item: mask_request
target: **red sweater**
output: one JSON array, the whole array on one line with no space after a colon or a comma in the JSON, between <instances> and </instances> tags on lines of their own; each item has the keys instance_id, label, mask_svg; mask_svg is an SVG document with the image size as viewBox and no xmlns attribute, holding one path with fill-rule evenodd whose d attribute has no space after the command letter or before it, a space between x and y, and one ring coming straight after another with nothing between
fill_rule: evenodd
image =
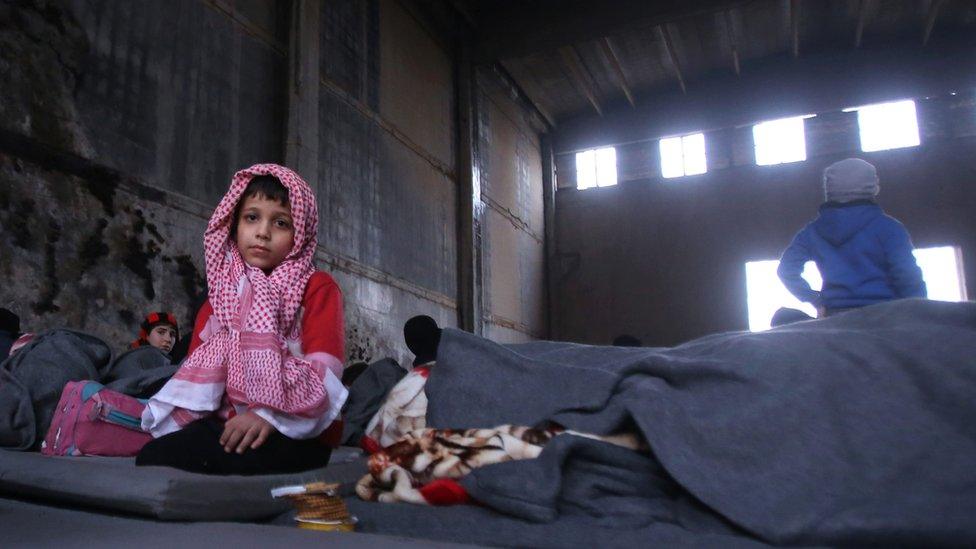
<instances>
[{"instance_id":1,"label":"red sweater","mask_svg":"<svg viewBox=\"0 0 976 549\"><path fill-rule=\"evenodd\" d=\"M330 275L317 270L309 279L302 299L301 320L301 344L302 354L306 356L316 353L327 353L335 358L338 370L332 369L337 378L341 379L344 356L344 330L342 297L341 290ZM192 353L202 342L200 335L214 311L208 299L197 313L188 354ZM341 439L343 423L340 415L318 438L327 446L337 447Z\"/></svg>"},{"instance_id":2,"label":"red sweater","mask_svg":"<svg viewBox=\"0 0 976 549\"><path fill-rule=\"evenodd\" d=\"M309 279L302 300L301 320L302 324L301 339L302 354L306 355L317 352L325 352L337 358L341 363L344 359L344 333L342 295L338 286L330 275L318 270ZM198 312L195 322L188 355L192 353L202 342L200 335L214 311L208 299ZM335 374L341 378L341 371Z\"/></svg>"}]
</instances>

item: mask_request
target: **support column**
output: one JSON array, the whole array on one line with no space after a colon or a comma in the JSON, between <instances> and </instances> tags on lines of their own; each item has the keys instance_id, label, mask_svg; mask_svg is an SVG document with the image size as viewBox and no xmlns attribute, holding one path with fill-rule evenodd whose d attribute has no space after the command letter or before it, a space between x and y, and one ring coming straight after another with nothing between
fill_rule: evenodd
<instances>
[{"instance_id":1,"label":"support column","mask_svg":"<svg viewBox=\"0 0 976 549\"><path fill-rule=\"evenodd\" d=\"M476 218L481 207L480 176L477 164L477 124L476 75L472 60L472 47L468 44L463 43L458 46L455 71L457 104L457 122L458 210L457 250L458 290L457 308L459 328L477 334L482 334L481 279L477 259Z\"/></svg>"},{"instance_id":2,"label":"support column","mask_svg":"<svg viewBox=\"0 0 976 549\"><path fill-rule=\"evenodd\" d=\"M555 163L551 134L542 134L540 141L542 168L543 205L544 209L544 255L545 291L546 338L552 340L557 339L555 301L557 292L555 270L558 252L555 227L555 204L556 182Z\"/></svg>"},{"instance_id":3,"label":"support column","mask_svg":"<svg viewBox=\"0 0 976 549\"><path fill-rule=\"evenodd\" d=\"M319 38L321 10L318 0L293 0L289 33L288 106L285 151L284 157L287 166L295 170L315 188L314 183L318 177L319 134L320 42Z\"/></svg>"}]
</instances>

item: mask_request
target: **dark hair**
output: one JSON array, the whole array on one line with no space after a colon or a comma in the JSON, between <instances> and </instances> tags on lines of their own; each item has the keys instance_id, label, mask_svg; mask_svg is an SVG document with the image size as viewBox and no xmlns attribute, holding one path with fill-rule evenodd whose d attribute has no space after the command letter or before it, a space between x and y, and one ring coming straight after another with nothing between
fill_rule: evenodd
<instances>
[{"instance_id":1,"label":"dark hair","mask_svg":"<svg viewBox=\"0 0 976 549\"><path fill-rule=\"evenodd\" d=\"M18 315L5 308L0 308L0 330L6 331L12 334L19 334L20 330L20 320Z\"/></svg>"},{"instance_id":2,"label":"dark hair","mask_svg":"<svg viewBox=\"0 0 976 549\"><path fill-rule=\"evenodd\" d=\"M406 345L416 356L414 366L435 361L441 335L441 330L434 319L426 315L419 315L411 318L404 324L404 337Z\"/></svg>"},{"instance_id":3,"label":"dark hair","mask_svg":"<svg viewBox=\"0 0 976 549\"><path fill-rule=\"evenodd\" d=\"M269 200L278 202L285 206L289 206L289 191L280 181L277 177L270 175L258 175L251 179L241 196L234 210L233 217L231 221L231 228L230 235L232 239L236 239L236 231L241 208L246 199L257 196L262 196Z\"/></svg>"},{"instance_id":4,"label":"dark hair","mask_svg":"<svg viewBox=\"0 0 976 549\"><path fill-rule=\"evenodd\" d=\"M624 347L638 347L642 346L642 341L638 338L634 336L627 334L621 334L614 339L612 343L613 346Z\"/></svg>"}]
</instances>

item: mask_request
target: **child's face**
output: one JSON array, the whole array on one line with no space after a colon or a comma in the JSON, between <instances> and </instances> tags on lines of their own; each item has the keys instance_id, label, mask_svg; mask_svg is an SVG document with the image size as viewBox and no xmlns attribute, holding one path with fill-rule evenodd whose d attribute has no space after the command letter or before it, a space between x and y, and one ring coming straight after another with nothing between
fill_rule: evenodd
<instances>
[{"instance_id":1,"label":"child's face","mask_svg":"<svg viewBox=\"0 0 976 549\"><path fill-rule=\"evenodd\" d=\"M167 353L171 352L176 340L176 331L171 325L162 324L152 328L148 335L148 341L150 345Z\"/></svg>"},{"instance_id":2,"label":"child's face","mask_svg":"<svg viewBox=\"0 0 976 549\"><path fill-rule=\"evenodd\" d=\"M290 207L269 199L260 194L244 198L237 221L236 244L244 261L249 265L261 269L267 274L280 264L292 249L294 242L294 228Z\"/></svg>"}]
</instances>

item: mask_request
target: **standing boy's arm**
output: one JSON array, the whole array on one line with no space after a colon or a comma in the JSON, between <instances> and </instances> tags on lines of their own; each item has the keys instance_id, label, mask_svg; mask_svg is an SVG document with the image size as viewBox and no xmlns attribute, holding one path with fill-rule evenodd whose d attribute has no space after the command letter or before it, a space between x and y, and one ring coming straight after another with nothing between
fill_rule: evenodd
<instances>
[{"instance_id":1,"label":"standing boy's arm","mask_svg":"<svg viewBox=\"0 0 976 549\"><path fill-rule=\"evenodd\" d=\"M913 246L909 234L902 224L892 218L889 226L881 238L884 247L888 274L896 295L900 298L913 297L927 297L927 288L913 252Z\"/></svg>"},{"instance_id":2,"label":"standing boy's arm","mask_svg":"<svg viewBox=\"0 0 976 549\"><path fill-rule=\"evenodd\" d=\"M780 279L788 290L800 301L810 303L817 307L822 305L820 292L814 291L802 276L806 262L810 260L812 256L805 242L805 229L794 237L792 242L782 255L777 272Z\"/></svg>"}]
</instances>

